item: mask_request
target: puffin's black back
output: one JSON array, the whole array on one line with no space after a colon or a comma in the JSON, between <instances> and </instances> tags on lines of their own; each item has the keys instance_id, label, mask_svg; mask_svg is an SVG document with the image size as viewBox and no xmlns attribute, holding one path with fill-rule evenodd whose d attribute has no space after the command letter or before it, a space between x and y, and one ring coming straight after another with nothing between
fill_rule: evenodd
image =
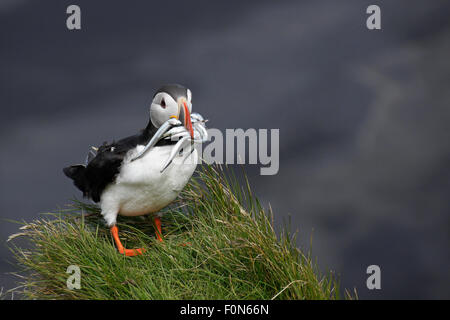
<instances>
[{"instance_id":1,"label":"puffin's black back","mask_svg":"<svg viewBox=\"0 0 450 320\"><path fill-rule=\"evenodd\" d=\"M150 121L147 127L139 134L125 138L119 141L110 144L104 143L99 149L96 156L86 165L74 165L63 169L64 174L73 180L76 187L82 191L84 197L90 197L94 202L99 202L102 193L106 186L114 181L119 172L123 161L128 151L135 148L138 145L144 145L148 143L152 136L156 133L157 129L152 125ZM158 146L172 144L177 142L166 140L161 140L155 145Z\"/></svg>"},{"instance_id":2,"label":"puffin's black back","mask_svg":"<svg viewBox=\"0 0 450 320\"><path fill-rule=\"evenodd\" d=\"M168 84L161 87L155 92L154 97L155 95L161 92L163 92L167 93L173 97L176 102L177 100L177 98L181 96L187 97L187 88L178 84Z\"/></svg>"}]
</instances>

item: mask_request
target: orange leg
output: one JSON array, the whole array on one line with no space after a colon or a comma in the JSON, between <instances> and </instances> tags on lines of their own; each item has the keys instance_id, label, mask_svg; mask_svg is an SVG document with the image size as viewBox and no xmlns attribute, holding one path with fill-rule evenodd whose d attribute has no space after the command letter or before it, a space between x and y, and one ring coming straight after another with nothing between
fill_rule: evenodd
<instances>
[{"instance_id":1,"label":"orange leg","mask_svg":"<svg viewBox=\"0 0 450 320\"><path fill-rule=\"evenodd\" d=\"M158 216L154 217L154 222L156 229L156 235L157 239L161 242L163 242L162 235L161 226L161 222L160 217L156 217ZM181 246L189 246L192 244L188 242L186 243L182 243Z\"/></svg>"},{"instance_id":2,"label":"orange leg","mask_svg":"<svg viewBox=\"0 0 450 320\"><path fill-rule=\"evenodd\" d=\"M156 233L157 239L161 242L163 242L163 240L161 236L162 236L161 225L161 221L159 217L155 217L154 219L154 223L156 227L157 231L156 229Z\"/></svg>"},{"instance_id":3,"label":"orange leg","mask_svg":"<svg viewBox=\"0 0 450 320\"><path fill-rule=\"evenodd\" d=\"M142 248L134 249L125 249L122 244L119 238L118 234L118 230L117 226L113 226L110 230L112 235L114 239L118 250L120 254L124 254L127 256L131 256L142 255L144 251L146 250Z\"/></svg>"}]
</instances>

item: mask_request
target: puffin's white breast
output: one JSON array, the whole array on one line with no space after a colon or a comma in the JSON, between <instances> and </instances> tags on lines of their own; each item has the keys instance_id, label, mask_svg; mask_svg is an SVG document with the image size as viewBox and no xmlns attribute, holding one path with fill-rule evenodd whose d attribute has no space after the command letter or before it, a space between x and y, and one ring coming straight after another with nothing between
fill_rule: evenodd
<instances>
[{"instance_id":1,"label":"puffin's white breast","mask_svg":"<svg viewBox=\"0 0 450 320\"><path fill-rule=\"evenodd\" d=\"M139 146L135 149L130 151L121 167L120 172L116 179L115 183L110 184L103 193L101 199L101 206L107 208L113 208L118 206L119 214L128 216L141 215L156 212L168 205L175 199L187 183L195 170L198 157L196 149L191 153L186 153L175 157L172 163L161 173L162 168L169 156L171 151L174 146L166 146L154 147L146 153L143 157L132 162L128 161L145 146Z\"/></svg>"}]
</instances>

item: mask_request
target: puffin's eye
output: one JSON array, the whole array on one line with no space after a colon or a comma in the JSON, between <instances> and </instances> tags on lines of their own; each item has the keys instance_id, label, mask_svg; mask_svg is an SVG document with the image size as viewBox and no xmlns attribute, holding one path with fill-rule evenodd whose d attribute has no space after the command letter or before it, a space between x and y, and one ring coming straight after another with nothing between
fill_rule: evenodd
<instances>
[{"instance_id":1,"label":"puffin's eye","mask_svg":"<svg viewBox=\"0 0 450 320\"><path fill-rule=\"evenodd\" d=\"M166 106L165 100L163 98L160 103L161 107L165 108Z\"/></svg>"}]
</instances>

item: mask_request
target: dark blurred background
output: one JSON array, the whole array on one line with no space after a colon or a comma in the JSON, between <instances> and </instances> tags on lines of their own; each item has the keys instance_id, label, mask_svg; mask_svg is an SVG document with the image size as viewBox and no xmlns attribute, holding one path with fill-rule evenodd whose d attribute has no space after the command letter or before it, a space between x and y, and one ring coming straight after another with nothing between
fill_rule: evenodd
<instances>
[{"instance_id":1,"label":"dark blurred background","mask_svg":"<svg viewBox=\"0 0 450 320\"><path fill-rule=\"evenodd\" d=\"M217 128L280 128L280 172L274 176L259 176L259 166L248 166L247 170L255 192L266 205L272 204L278 226L291 215L291 228L300 230L299 247L308 248L312 236L313 253L323 271L331 269L340 275L342 288L357 288L360 298L450 298L450 200L450 89L450 3L446 1L163 1L58 1L0 0L1 69L0 172L0 210L2 218L31 221L40 214L62 206L80 193L60 171L63 166L83 161L88 146L133 134L147 123L149 103L156 88L167 82L178 82L192 89L194 109L210 119L209 126ZM5 240L19 226L2 220L0 224L0 286L5 290L14 287L16 278L6 273L15 271ZM69 31L66 27L66 9L71 3L81 6L82 31ZM381 6L382 31L371 31L366 28L366 9L371 3ZM367 290L366 285L366 267L372 264L381 266L381 290Z\"/></svg>"}]
</instances>

